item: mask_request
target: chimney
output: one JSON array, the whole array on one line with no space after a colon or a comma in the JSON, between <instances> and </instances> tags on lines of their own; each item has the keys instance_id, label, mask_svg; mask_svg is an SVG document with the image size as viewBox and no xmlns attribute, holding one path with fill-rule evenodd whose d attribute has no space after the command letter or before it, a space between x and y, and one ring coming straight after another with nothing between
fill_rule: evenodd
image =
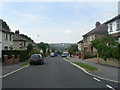
<instances>
[{"instance_id":1,"label":"chimney","mask_svg":"<svg viewBox=\"0 0 120 90\"><path fill-rule=\"evenodd\" d=\"M19 30L16 30L15 33L18 34L19 34Z\"/></svg>"},{"instance_id":2,"label":"chimney","mask_svg":"<svg viewBox=\"0 0 120 90\"><path fill-rule=\"evenodd\" d=\"M95 28L97 28L101 25L99 21L97 21L95 25Z\"/></svg>"}]
</instances>

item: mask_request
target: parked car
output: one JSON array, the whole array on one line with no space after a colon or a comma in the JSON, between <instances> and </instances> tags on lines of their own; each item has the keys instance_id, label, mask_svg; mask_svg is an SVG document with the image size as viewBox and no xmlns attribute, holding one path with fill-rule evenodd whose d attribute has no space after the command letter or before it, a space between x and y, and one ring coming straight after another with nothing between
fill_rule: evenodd
<instances>
[{"instance_id":1,"label":"parked car","mask_svg":"<svg viewBox=\"0 0 120 90\"><path fill-rule=\"evenodd\" d=\"M43 59L41 54L35 54L31 55L31 56L29 60L30 65L35 64L44 64L44 59Z\"/></svg>"},{"instance_id":2,"label":"parked car","mask_svg":"<svg viewBox=\"0 0 120 90\"><path fill-rule=\"evenodd\" d=\"M63 52L62 57L67 57L67 55L68 54L64 53Z\"/></svg>"},{"instance_id":3,"label":"parked car","mask_svg":"<svg viewBox=\"0 0 120 90\"><path fill-rule=\"evenodd\" d=\"M57 52L51 52L50 56L51 54L51 57L53 57L57 56Z\"/></svg>"},{"instance_id":4,"label":"parked car","mask_svg":"<svg viewBox=\"0 0 120 90\"><path fill-rule=\"evenodd\" d=\"M55 56L54 52L51 52L50 56L53 57Z\"/></svg>"}]
</instances>

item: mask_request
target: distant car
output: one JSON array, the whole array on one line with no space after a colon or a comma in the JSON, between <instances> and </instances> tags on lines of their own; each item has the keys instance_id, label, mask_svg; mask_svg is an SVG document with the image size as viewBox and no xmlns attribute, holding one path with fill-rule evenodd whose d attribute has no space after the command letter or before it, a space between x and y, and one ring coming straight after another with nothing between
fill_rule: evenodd
<instances>
[{"instance_id":1,"label":"distant car","mask_svg":"<svg viewBox=\"0 0 120 90\"><path fill-rule=\"evenodd\" d=\"M44 59L43 59L41 54L35 54L31 55L31 56L29 60L30 65L35 64L44 64Z\"/></svg>"},{"instance_id":2,"label":"distant car","mask_svg":"<svg viewBox=\"0 0 120 90\"><path fill-rule=\"evenodd\" d=\"M63 52L62 57L67 57L67 55L68 54L64 53Z\"/></svg>"},{"instance_id":3,"label":"distant car","mask_svg":"<svg viewBox=\"0 0 120 90\"><path fill-rule=\"evenodd\" d=\"M53 52L49 55L52 57L56 56L55 55Z\"/></svg>"}]
</instances>

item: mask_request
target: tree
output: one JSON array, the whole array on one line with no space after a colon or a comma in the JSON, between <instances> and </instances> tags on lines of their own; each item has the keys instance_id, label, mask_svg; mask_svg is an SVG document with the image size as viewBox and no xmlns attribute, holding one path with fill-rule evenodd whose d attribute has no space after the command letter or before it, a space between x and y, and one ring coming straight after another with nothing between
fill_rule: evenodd
<instances>
[{"instance_id":1,"label":"tree","mask_svg":"<svg viewBox=\"0 0 120 90\"><path fill-rule=\"evenodd\" d=\"M91 46L97 49L99 56L105 60L107 60L109 58L116 58L116 60L118 56L116 56L117 54L116 55L117 51L118 47L117 48L117 43L116 43L114 38L110 35L107 35L101 38L98 38L93 41L92 42ZM114 53L113 54L113 52L114 52Z\"/></svg>"},{"instance_id":2,"label":"tree","mask_svg":"<svg viewBox=\"0 0 120 90\"><path fill-rule=\"evenodd\" d=\"M1 25L3 29L11 31L10 30L10 29L6 22L0 19L0 27Z\"/></svg>"},{"instance_id":3,"label":"tree","mask_svg":"<svg viewBox=\"0 0 120 90\"><path fill-rule=\"evenodd\" d=\"M41 42L37 44L39 49L42 49L44 54L45 52L46 54L46 50L49 49L49 44L42 42Z\"/></svg>"},{"instance_id":4,"label":"tree","mask_svg":"<svg viewBox=\"0 0 120 90\"><path fill-rule=\"evenodd\" d=\"M33 48L32 44L29 44L27 47L27 51L29 52L33 50Z\"/></svg>"},{"instance_id":5,"label":"tree","mask_svg":"<svg viewBox=\"0 0 120 90\"><path fill-rule=\"evenodd\" d=\"M70 55L73 54L74 55L78 50L78 49L77 45L72 45L74 46L70 46L68 49L68 51Z\"/></svg>"}]
</instances>

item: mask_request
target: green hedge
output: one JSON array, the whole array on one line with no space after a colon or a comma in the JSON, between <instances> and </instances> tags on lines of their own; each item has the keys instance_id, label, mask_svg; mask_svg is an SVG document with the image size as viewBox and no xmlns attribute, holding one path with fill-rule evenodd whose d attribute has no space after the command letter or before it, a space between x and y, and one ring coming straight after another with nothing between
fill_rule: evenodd
<instances>
[{"instance_id":1,"label":"green hedge","mask_svg":"<svg viewBox=\"0 0 120 90\"><path fill-rule=\"evenodd\" d=\"M20 62L22 62L28 60L29 56L28 55L28 51L26 50L8 50L10 51L6 50L2 50L2 60L4 63L4 55L8 55L9 60L11 57L12 59L12 55L15 55L16 58L18 54L19 56L20 54Z\"/></svg>"}]
</instances>

